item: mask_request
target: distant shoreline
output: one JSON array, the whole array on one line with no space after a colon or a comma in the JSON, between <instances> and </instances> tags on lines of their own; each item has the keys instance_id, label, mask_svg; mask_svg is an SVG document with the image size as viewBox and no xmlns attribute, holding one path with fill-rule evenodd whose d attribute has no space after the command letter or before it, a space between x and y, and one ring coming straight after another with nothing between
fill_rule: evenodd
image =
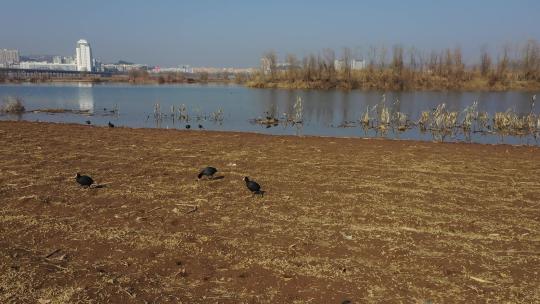
<instances>
[{"instance_id":1,"label":"distant shoreline","mask_svg":"<svg viewBox=\"0 0 540 304\"><path fill-rule=\"evenodd\" d=\"M452 86L432 84L416 85L404 88L396 87L388 83L382 83L376 84L365 82L358 82L350 84L343 82L331 82L313 81L309 82L299 81L251 81L243 84L251 88L272 89L285 89L328 90L340 90L387 91L400 91L404 92L411 91L456 91L460 92L475 91L529 91L540 90L540 82L526 81L517 81L506 84L489 85L487 80L483 81L475 81L465 82L458 87Z\"/></svg>"},{"instance_id":2,"label":"distant shoreline","mask_svg":"<svg viewBox=\"0 0 540 304\"><path fill-rule=\"evenodd\" d=\"M116 126L115 130L131 130L135 132L139 131L152 130L147 132L196 132L202 136L253 136L259 136L271 138L292 139L306 139L321 140L325 141L330 140L353 140L366 141L375 143L384 142L390 142L426 145L445 145L489 147L499 146L517 148L530 148L540 150L540 146L534 145L508 143L504 142L496 143L456 141L443 141L431 140L409 139L386 137L352 136L322 135L304 134L305 135L277 134L265 133L254 131L224 130L199 130L195 131L176 128L167 129L161 128L123 126ZM19 124L23 127L41 125L45 127L52 126L71 128L87 128L108 129L108 125L85 125L84 123L68 122L37 121L23 120L0 120L0 127ZM67 111L59 110L55 113L65 113L74 111ZM50 114L56 112L53 110L49 109ZM42 112L47 112L47 109L43 110L36 110Z\"/></svg>"},{"instance_id":3,"label":"distant shoreline","mask_svg":"<svg viewBox=\"0 0 540 304\"><path fill-rule=\"evenodd\" d=\"M40 79L28 79L12 80L0 81L0 84L13 84L36 83L70 83L74 82L95 83L122 83L138 85L142 85L147 84L151 85L158 84L194 84L217 83L233 83L238 84L233 81L217 80L202 81L196 80L174 81L169 81L161 82L157 79L145 80L131 80L124 77L114 77L96 77L66 78Z\"/></svg>"},{"instance_id":4,"label":"distant shoreline","mask_svg":"<svg viewBox=\"0 0 540 304\"><path fill-rule=\"evenodd\" d=\"M459 92L476 91L531 91L540 90L540 82L524 81L518 81L503 85L497 85L491 86L485 81L473 81L463 83L461 87L452 87L432 85L419 86L401 89L393 87L389 85L376 85L365 83L357 83L353 85L349 85L339 82L331 83L314 81L310 82L284 81L271 81L267 82L259 81L252 81L240 82L232 80L218 79L211 79L204 81L193 79L189 79L181 81L161 81L158 79L145 79L135 80L120 76L115 76L111 77L90 77L68 78L36 79L28 79L8 80L0 81L0 84L9 84L40 83L44 84L51 83L70 83L74 82L93 83L97 84L102 83L118 83L138 85L157 85L180 84L232 84L257 89L318 90L339 90L348 91L352 90L369 91L455 91Z\"/></svg>"}]
</instances>

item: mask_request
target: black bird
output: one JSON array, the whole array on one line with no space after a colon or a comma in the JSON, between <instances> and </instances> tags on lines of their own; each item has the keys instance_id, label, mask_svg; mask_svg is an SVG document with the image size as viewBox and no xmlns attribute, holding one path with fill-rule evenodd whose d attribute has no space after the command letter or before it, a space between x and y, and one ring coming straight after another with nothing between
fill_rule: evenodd
<instances>
[{"instance_id":1,"label":"black bird","mask_svg":"<svg viewBox=\"0 0 540 304\"><path fill-rule=\"evenodd\" d=\"M188 123L185 127L186 129L190 129L191 127Z\"/></svg>"},{"instance_id":2,"label":"black bird","mask_svg":"<svg viewBox=\"0 0 540 304\"><path fill-rule=\"evenodd\" d=\"M200 172L198 175L198 179L200 179L204 176L206 176L210 179L212 179L214 178L214 174L218 171L216 168L212 167L207 167L200 171Z\"/></svg>"},{"instance_id":3,"label":"black bird","mask_svg":"<svg viewBox=\"0 0 540 304\"><path fill-rule=\"evenodd\" d=\"M86 124L90 125L91 123L91 121L89 120L84 121L86 122Z\"/></svg>"},{"instance_id":4,"label":"black bird","mask_svg":"<svg viewBox=\"0 0 540 304\"><path fill-rule=\"evenodd\" d=\"M261 190L261 187L257 182L250 180L247 176L242 179L246 182L246 187L251 191L253 195L259 194L262 196L264 195L264 191Z\"/></svg>"},{"instance_id":5,"label":"black bird","mask_svg":"<svg viewBox=\"0 0 540 304\"><path fill-rule=\"evenodd\" d=\"M200 123L198 126L199 129L203 129L204 128Z\"/></svg>"},{"instance_id":6,"label":"black bird","mask_svg":"<svg viewBox=\"0 0 540 304\"><path fill-rule=\"evenodd\" d=\"M108 125L110 128L114 128L115 126L116 125L112 124L109 120Z\"/></svg>"},{"instance_id":7,"label":"black bird","mask_svg":"<svg viewBox=\"0 0 540 304\"><path fill-rule=\"evenodd\" d=\"M77 183L84 187L90 187L94 182L92 178L88 176L84 175L80 175L80 173L77 173L75 178Z\"/></svg>"}]
</instances>

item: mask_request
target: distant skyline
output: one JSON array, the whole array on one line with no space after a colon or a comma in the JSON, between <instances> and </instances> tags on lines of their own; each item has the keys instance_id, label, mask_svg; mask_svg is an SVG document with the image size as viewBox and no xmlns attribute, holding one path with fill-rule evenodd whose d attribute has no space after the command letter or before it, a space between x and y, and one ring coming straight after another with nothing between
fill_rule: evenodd
<instances>
[{"instance_id":1,"label":"distant skyline","mask_svg":"<svg viewBox=\"0 0 540 304\"><path fill-rule=\"evenodd\" d=\"M540 1L525 0L517 1L489 0L467 1L430 1L426 0L394 1L238 1L183 1L163 0L156 3L147 1L78 1L56 0L48 1L2 0L0 4L3 13L0 19L0 48L18 49L21 55L39 54L73 56L78 39L87 39L91 45L94 57L105 62L127 61L152 65L169 66L181 65L227 67L256 67L263 52L274 50L281 60L289 52L301 57L311 52L316 53L326 48L333 48L339 56L343 47L349 47L359 56L365 56L370 46L391 48L395 44L427 51L461 47L466 61L477 62L481 47L485 45L495 55L504 44L524 43L529 39L540 40Z\"/></svg>"}]
</instances>

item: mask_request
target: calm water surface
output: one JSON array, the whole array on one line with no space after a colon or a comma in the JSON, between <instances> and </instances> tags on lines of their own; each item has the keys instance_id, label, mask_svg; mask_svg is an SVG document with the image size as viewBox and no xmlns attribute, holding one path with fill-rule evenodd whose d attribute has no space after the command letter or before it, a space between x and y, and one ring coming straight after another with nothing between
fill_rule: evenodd
<instances>
[{"instance_id":1,"label":"calm water surface","mask_svg":"<svg viewBox=\"0 0 540 304\"><path fill-rule=\"evenodd\" d=\"M365 131L360 127L340 127L344 122L357 121L368 105L373 106L380 102L383 93L386 97L386 105L390 107L396 99L400 100L397 110L406 113L413 120L417 120L422 111L431 110L444 101L450 111L461 111L475 100L478 100L478 111L487 111L492 117L495 112L503 112L510 108L519 114L529 113L531 96L537 92L418 92L342 91L254 89L233 85L143 85L71 83L67 84L14 84L0 85L0 99L6 96L16 96L21 97L27 110L50 108L57 108L77 110L89 110L93 115L29 113L20 116L6 115L0 116L0 120L18 120L83 123L90 119L94 125L105 125L110 121L119 126L151 128L159 127L184 129L186 124L166 118L159 123L153 118L154 105L159 102L162 112L169 114L173 105L177 108L184 103L192 119L198 113L203 117L221 109L223 110L223 122L215 122L207 120L188 122L194 129L200 123L206 129L211 130L256 132L272 134L337 136L342 137L369 137L378 136L374 130ZM304 123L302 127L280 125L269 128L250 122L255 118L264 116L266 111L275 111L280 115L285 112L292 113L294 104L298 96L302 97ZM403 132L389 131L384 137L406 139L433 140L432 134L421 133L417 127ZM497 135L482 135L476 134L471 137L472 142L491 143L501 143L501 137ZM538 144L532 136L522 137L507 137L502 138L504 143L517 144ZM467 141L461 134L445 141ZM119 110L119 115L110 115L109 110L117 106Z\"/></svg>"}]
</instances>

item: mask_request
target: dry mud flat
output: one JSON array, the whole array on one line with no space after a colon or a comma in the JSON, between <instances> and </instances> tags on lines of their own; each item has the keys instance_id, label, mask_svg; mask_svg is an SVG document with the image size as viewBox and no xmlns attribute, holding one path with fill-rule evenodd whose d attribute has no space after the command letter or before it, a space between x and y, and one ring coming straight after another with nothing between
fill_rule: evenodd
<instances>
[{"instance_id":1,"label":"dry mud flat","mask_svg":"<svg viewBox=\"0 0 540 304\"><path fill-rule=\"evenodd\" d=\"M0 122L0 303L341 303L348 300L352 303L453 303L458 302L539 303L540 295L540 148L467 144L443 144L403 141L271 136L255 134L116 128L21 122ZM217 166L223 179L196 182L197 170L207 165ZM95 189L80 189L72 177L79 171L107 187ZM265 197L252 197L241 180L246 174L262 184Z\"/></svg>"}]
</instances>

